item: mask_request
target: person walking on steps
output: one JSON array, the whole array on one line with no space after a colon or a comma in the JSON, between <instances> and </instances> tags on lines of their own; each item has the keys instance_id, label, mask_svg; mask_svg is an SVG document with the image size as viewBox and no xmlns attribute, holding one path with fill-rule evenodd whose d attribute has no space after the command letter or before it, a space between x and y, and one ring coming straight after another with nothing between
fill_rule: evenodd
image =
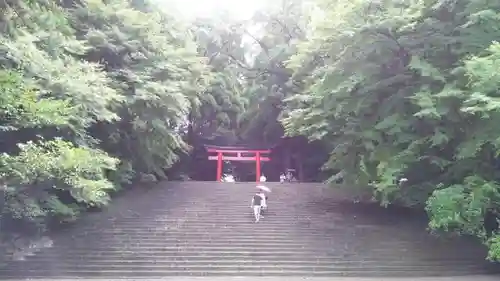
<instances>
[{"instance_id":1,"label":"person walking on steps","mask_svg":"<svg viewBox=\"0 0 500 281\"><path fill-rule=\"evenodd\" d=\"M261 192L263 191L259 191L252 197L251 208L253 209L254 219L255 217L255 222L259 222L260 218L263 218L263 216L261 216L262 207L265 206L266 206L266 204L265 199L266 201L265 195Z\"/></svg>"}]
</instances>

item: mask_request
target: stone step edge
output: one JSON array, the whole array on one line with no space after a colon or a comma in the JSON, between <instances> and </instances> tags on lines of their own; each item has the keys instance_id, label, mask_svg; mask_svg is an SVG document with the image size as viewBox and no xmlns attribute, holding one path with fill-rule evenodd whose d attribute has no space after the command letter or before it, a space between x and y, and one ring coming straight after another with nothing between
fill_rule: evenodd
<instances>
[{"instance_id":1,"label":"stone step edge","mask_svg":"<svg viewBox=\"0 0 500 281\"><path fill-rule=\"evenodd\" d=\"M261 260L257 259L253 260L202 260L196 260L192 261L186 260L169 260L159 261L139 262L135 261L133 262L124 260L126 261L100 261L96 260L92 262L84 259L85 264L77 265L75 263L63 262L58 262L55 267L60 268L73 268L77 266L80 268L119 268L123 267L146 268L158 268L182 266L197 267L203 267L208 266L209 268L226 267L255 267L259 266L263 268L268 267L294 267L302 265L298 267L334 267L359 269L368 266L372 268L436 268L457 266L474 267L483 267L480 264L468 262L458 262L444 263L419 261L418 263L387 261L381 262L376 260L366 261L339 261L309 259L281 261ZM31 266L52 266L54 261L39 261L28 260L31 265L19 264L23 267L29 268Z\"/></svg>"},{"instance_id":2,"label":"stone step edge","mask_svg":"<svg viewBox=\"0 0 500 281\"><path fill-rule=\"evenodd\" d=\"M58 279L74 279L77 275L79 280L83 275L92 276L120 276L120 278L133 276L140 277L154 276L158 277L163 276L214 276L212 275L226 276L230 275L235 276L307 276L335 276L372 277L389 276L394 277L423 276L463 276L480 274L480 272L465 272L461 273L455 270L433 272L428 269L424 273L411 270L403 270L385 271L364 269L357 272L347 272L339 269L325 270L313 270L309 269L288 269L284 270L278 269L271 270L253 269L234 269L210 271L206 269L196 270L189 269L185 270L167 270L155 271L149 270L144 272L130 271L124 271L124 269L100 271L72 271L54 276ZM48 270L44 271L37 271L25 270L20 274L2 275L2 280L11 277L21 277L25 278L34 277L42 277L45 275L51 276L52 271ZM500 276L491 274L490 276L500 277ZM493 280L498 281L498 279Z\"/></svg>"},{"instance_id":3,"label":"stone step edge","mask_svg":"<svg viewBox=\"0 0 500 281\"><path fill-rule=\"evenodd\" d=\"M217 261L217 263L223 263L229 260L232 262L269 262L274 263L289 262L293 263L298 262L311 262L328 261L329 263L342 264L357 263L361 264L382 263L388 262L397 264L400 263L414 262L411 264L416 264L432 262L438 264L458 264L475 262L475 260L469 259L449 259L445 260L437 258L416 261L412 260L398 259L383 259L363 260L347 259L343 256L336 256L332 257L326 256L317 256L313 257L306 255L301 255L286 257L281 256L263 255L263 259L255 260L260 256L247 256L237 255L223 256L219 255L207 256L190 256L180 255L162 256L148 257L148 258L136 256L125 256L116 254L110 257L96 255L94 256L71 257L65 256L63 263L68 262L75 262L84 261L87 263L146 263L191 262L210 262ZM50 260L51 256L43 255L45 256L28 256L29 262L43 263L48 262L55 262ZM54 255L55 258L60 255ZM245 258L245 260L240 259Z\"/></svg>"}]
</instances>

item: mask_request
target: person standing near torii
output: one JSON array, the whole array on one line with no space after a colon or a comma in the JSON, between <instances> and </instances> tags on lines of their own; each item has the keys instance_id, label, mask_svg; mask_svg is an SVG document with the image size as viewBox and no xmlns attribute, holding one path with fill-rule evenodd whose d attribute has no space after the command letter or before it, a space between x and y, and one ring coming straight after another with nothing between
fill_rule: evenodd
<instances>
[{"instance_id":1,"label":"person standing near torii","mask_svg":"<svg viewBox=\"0 0 500 281\"><path fill-rule=\"evenodd\" d=\"M260 182L266 182L267 180L267 179L264 174L262 174L259 179Z\"/></svg>"}]
</instances>

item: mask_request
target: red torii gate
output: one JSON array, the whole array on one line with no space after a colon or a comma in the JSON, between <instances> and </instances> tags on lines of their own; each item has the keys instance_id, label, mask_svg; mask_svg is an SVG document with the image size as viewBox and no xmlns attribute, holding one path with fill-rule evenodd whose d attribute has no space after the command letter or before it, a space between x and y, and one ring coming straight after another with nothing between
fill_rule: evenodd
<instances>
[{"instance_id":1,"label":"red torii gate","mask_svg":"<svg viewBox=\"0 0 500 281\"><path fill-rule=\"evenodd\" d=\"M256 182L260 182L261 170L261 161L266 162L271 160L268 156L261 156L264 154L270 154L272 150L266 149L265 150L259 149L247 149L239 147L225 147L209 146L205 146L208 153L216 153L216 155L210 156L207 158L210 160L217 160L217 181L220 182L222 177L222 165L223 161L242 161L246 162L255 161L256 165ZM244 156L244 154L251 154L248 156Z\"/></svg>"}]
</instances>

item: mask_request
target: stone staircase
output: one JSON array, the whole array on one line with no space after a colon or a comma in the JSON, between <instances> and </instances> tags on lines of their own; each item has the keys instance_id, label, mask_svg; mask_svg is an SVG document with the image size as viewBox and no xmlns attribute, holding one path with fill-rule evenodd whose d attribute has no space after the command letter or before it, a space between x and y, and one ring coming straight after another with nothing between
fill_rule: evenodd
<instances>
[{"instance_id":1,"label":"stone staircase","mask_svg":"<svg viewBox=\"0 0 500 281\"><path fill-rule=\"evenodd\" d=\"M462 239L439 240L426 234L424 220L411 220L406 216L373 207L343 202L345 196L320 184L288 184L268 183L273 190L270 195L269 210L261 222L254 224L249 204L256 186L251 183L184 182L163 184L139 195L130 195L120 199L105 212L92 214L72 228L55 237L53 247L45 249L23 261L12 261L0 270L0 279L11 278L153 278L171 276L243 276L385 277L456 276L499 272L495 267L484 262L485 250L474 242Z\"/></svg>"}]
</instances>

